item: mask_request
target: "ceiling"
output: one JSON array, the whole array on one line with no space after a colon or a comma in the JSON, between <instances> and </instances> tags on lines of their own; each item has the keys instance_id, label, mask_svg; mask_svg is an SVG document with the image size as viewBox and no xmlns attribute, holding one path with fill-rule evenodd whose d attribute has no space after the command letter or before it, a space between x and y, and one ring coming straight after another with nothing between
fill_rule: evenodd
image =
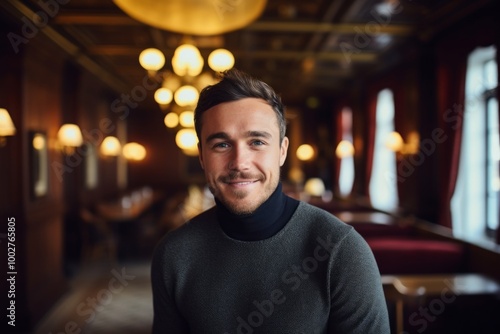
<instances>
[{"instance_id":1,"label":"ceiling","mask_svg":"<svg viewBox=\"0 0 500 334\"><path fill-rule=\"evenodd\" d=\"M304 99L308 96L329 93L346 86L352 79L377 71L398 59L400 54L412 43L427 39L492 1L488 0L469 1L465 0L269 0L260 18L242 29L215 36L190 36L206 61L211 50L222 47L229 49L234 53L237 67L271 84L283 97L287 103ZM143 49L153 47L161 49L169 60L175 49L186 36L143 24L129 17L110 0L57 0L59 8L52 7L53 15L49 23L42 31L71 54L75 60L100 77L118 91L127 91L141 83L145 76L145 70L139 65L138 56ZM1 0L0 10L19 19L43 10L39 3L56 3L56 0ZM388 16L381 13L384 4L393 6ZM207 0L231 3L246 0Z\"/></svg>"}]
</instances>

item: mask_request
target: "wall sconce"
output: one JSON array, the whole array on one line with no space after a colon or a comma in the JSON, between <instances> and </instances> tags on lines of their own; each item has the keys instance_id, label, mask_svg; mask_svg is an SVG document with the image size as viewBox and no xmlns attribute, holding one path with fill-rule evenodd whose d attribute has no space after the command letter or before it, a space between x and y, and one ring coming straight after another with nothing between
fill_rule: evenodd
<instances>
[{"instance_id":1,"label":"wall sconce","mask_svg":"<svg viewBox=\"0 0 500 334\"><path fill-rule=\"evenodd\" d=\"M74 124L65 124L61 126L58 132L58 143L64 153L70 155L74 153L75 149L83 144L83 137L80 129L78 125Z\"/></svg>"},{"instance_id":2,"label":"wall sconce","mask_svg":"<svg viewBox=\"0 0 500 334\"><path fill-rule=\"evenodd\" d=\"M347 158L354 156L355 149L351 141L345 140L343 140L339 142L335 151L336 156L340 159Z\"/></svg>"},{"instance_id":3,"label":"wall sconce","mask_svg":"<svg viewBox=\"0 0 500 334\"><path fill-rule=\"evenodd\" d=\"M307 144L302 144L304 145L300 145L297 150L296 153L298 159L303 161L307 161L311 160L314 156L315 152L313 147L311 145Z\"/></svg>"},{"instance_id":4,"label":"wall sconce","mask_svg":"<svg viewBox=\"0 0 500 334\"><path fill-rule=\"evenodd\" d=\"M408 133L406 143L400 134L396 131L389 134L385 142L385 146L392 151L398 153L402 155L409 155L418 153L419 149L420 137L416 131L412 131Z\"/></svg>"},{"instance_id":5,"label":"wall sconce","mask_svg":"<svg viewBox=\"0 0 500 334\"><path fill-rule=\"evenodd\" d=\"M16 133L16 129L10 116L7 110L3 108L0 108L0 147L5 145L6 141L6 136L12 136Z\"/></svg>"},{"instance_id":6,"label":"wall sconce","mask_svg":"<svg viewBox=\"0 0 500 334\"><path fill-rule=\"evenodd\" d=\"M146 156L146 151L145 147L138 143L134 142L126 143L123 147L123 154L126 159L135 161L139 161L143 160Z\"/></svg>"},{"instance_id":7,"label":"wall sconce","mask_svg":"<svg viewBox=\"0 0 500 334\"><path fill-rule=\"evenodd\" d=\"M105 156L117 156L121 154L121 145L117 137L109 136L105 138L101 144L100 149L101 154Z\"/></svg>"}]
</instances>

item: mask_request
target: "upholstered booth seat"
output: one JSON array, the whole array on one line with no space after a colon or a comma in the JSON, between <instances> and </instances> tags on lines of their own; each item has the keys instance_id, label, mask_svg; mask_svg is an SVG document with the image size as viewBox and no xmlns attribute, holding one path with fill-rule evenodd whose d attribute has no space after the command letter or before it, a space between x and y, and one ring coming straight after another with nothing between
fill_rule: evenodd
<instances>
[{"instance_id":1,"label":"upholstered booth seat","mask_svg":"<svg viewBox=\"0 0 500 334\"><path fill-rule=\"evenodd\" d=\"M357 223L351 224L354 228L362 237L366 239L378 237L409 237L413 236L415 232L413 226L401 226L394 224L378 224L369 222L363 223Z\"/></svg>"},{"instance_id":2,"label":"upholstered booth seat","mask_svg":"<svg viewBox=\"0 0 500 334\"><path fill-rule=\"evenodd\" d=\"M401 237L379 237L366 239L373 252L382 275L411 274L428 274L457 273L463 271L464 255L465 252L463 246L457 243L444 241L417 239Z\"/></svg>"}]
</instances>

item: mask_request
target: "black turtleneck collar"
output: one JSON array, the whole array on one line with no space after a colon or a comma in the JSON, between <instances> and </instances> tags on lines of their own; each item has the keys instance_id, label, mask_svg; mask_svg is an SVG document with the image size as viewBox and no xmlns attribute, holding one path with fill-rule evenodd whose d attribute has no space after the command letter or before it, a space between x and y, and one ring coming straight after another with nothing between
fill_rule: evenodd
<instances>
[{"instance_id":1,"label":"black turtleneck collar","mask_svg":"<svg viewBox=\"0 0 500 334\"><path fill-rule=\"evenodd\" d=\"M274 235L284 227L295 211L299 203L298 201L285 195L282 191L282 186L280 182L276 189L270 197L258 208L252 214L244 215L238 215L228 210L219 200L215 199L217 206L217 217L223 231L229 236L234 239L245 241L254 241L266 239Z\"/></svg>"}]
</instances>

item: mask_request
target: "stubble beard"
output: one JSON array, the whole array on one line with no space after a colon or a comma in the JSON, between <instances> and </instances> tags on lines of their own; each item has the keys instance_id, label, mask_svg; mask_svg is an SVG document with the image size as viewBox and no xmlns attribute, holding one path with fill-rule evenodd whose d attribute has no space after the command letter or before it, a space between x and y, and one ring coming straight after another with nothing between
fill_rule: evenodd
<instances>
[{"instance_id":1,"label":"stubble beard","mask_svg":"<svg viewBox=\"0 0 500 334\"><path fill-rule=\"evenodd\" d=\"M247 204L240 202L250 195L250 191L244 190L232 189L230 194L231 200L227 199L224 193L212 185L207 186L211 192L228 210L237 215L247 215L251 214L267 200L272 193L272 191L261 198L257 198L258 202ZM241 172L230 172L228 175L222 176L216 182L225 185L229 182L236 179L249 180L257 180L257 182L263 182L265 179L264 175L260 174L253 174ZM267 194L268 190L263 189Z\"/></svg>"}]
</instances>

